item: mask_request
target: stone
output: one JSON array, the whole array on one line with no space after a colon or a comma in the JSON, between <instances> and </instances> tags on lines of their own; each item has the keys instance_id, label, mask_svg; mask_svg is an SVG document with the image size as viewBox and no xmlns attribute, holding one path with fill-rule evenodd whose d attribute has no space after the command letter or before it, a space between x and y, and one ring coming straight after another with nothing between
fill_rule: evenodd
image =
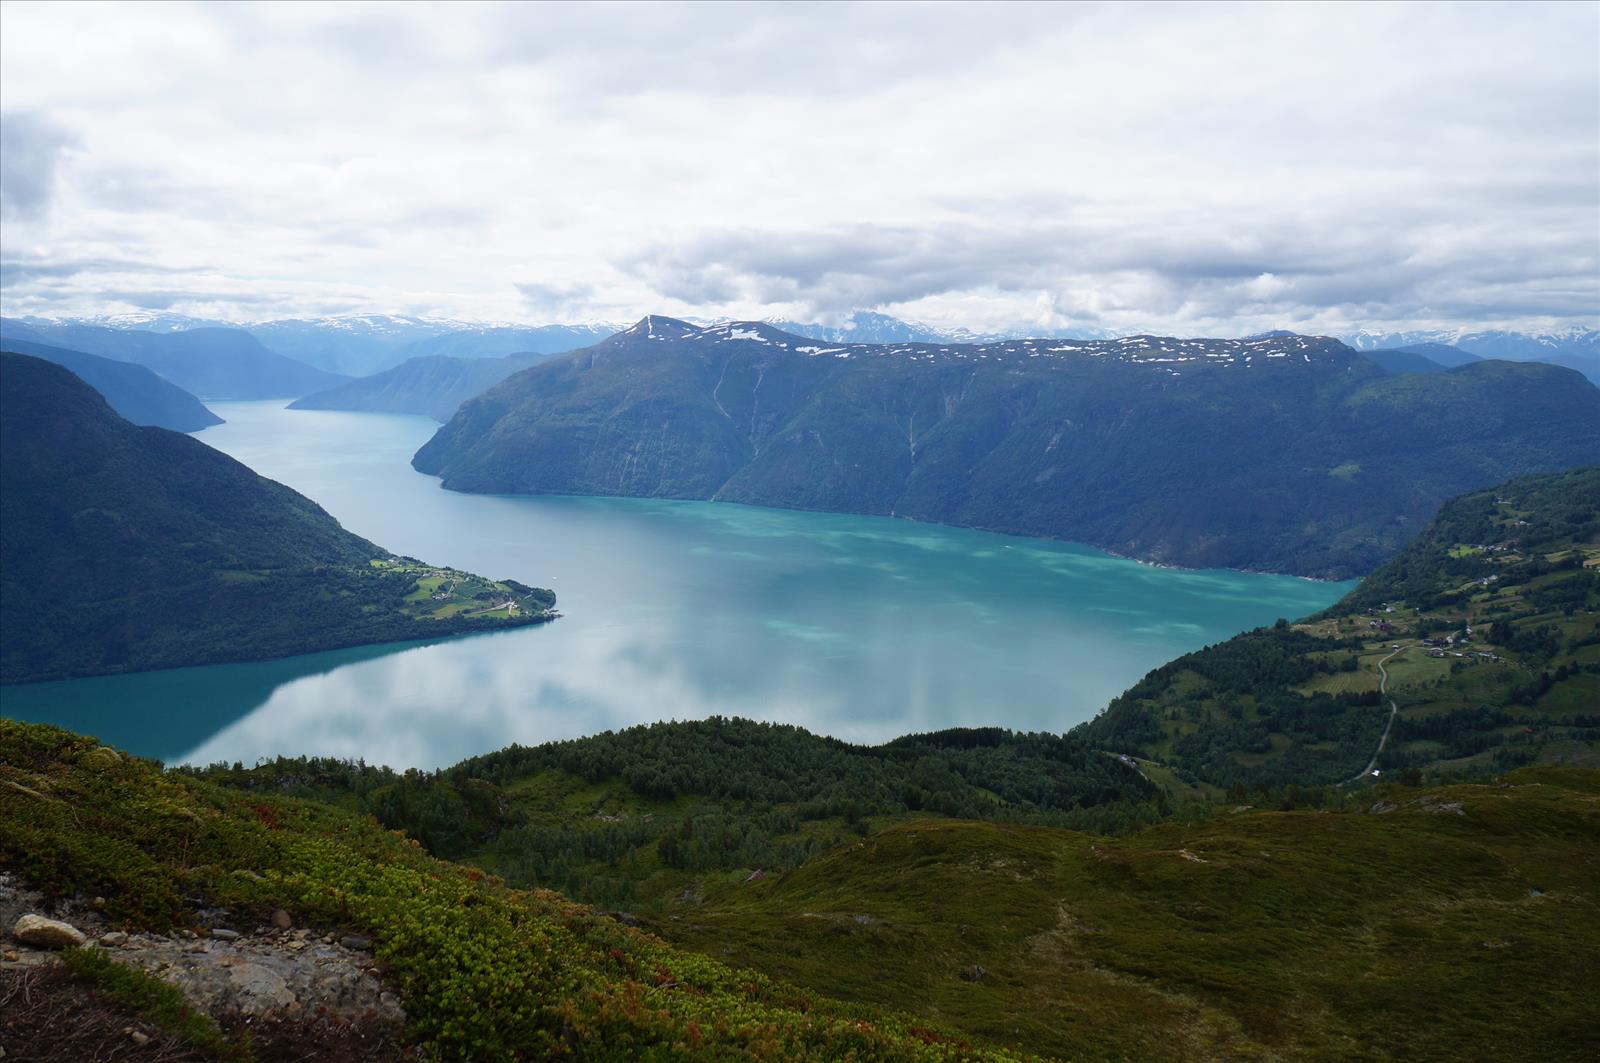
<instances>
[{"instance_id":1,"label":"stone","mask_svg":"<svg viewBox=\"0 0 1600 1063\"><path fill-rule=\"evenodd\" d=\"M292 928L293 924L293 920L290 914L286 910L278 909L272 913L270 920L271 924L278 929L285 930Z\"/></svg>"},{"instance_id":2,"label":"stone","mask_svg":"<svg viewBox=\"0 0 1600 1063\"><path fill-rule=\"evenodd\" d=\"M128 940L128 934L120 931L113 931L102 935L99 940L101 945L108 948L112 948L119 947L126 944Z\"/></svg>"},{"instance_id":3,"label":"stone","mask_svg":"<svg viewBox=\"0 0 1600 1063\"><path fill-rule=\"evenodd\" d=\"M372 946L372 942L368 938L354 935L348 935L340 938L340 943L343 947L354 950L370 950Z\"/></svg>"},{"instance_id":4,"label":"stone","mask_svg":"<svg viewBox=\"0 0 1600 1063\"><path fill-rule=\"evenodd\" d=\"M69 924L34 914L25 914L18 919L12 930L12 936L22 943L41 948L64 948L80 946L86 943L85 935Z\"/></svg>"},{"instance_id":5,"label":"stone","mask_svg":"<svg viewBox=\"0 0 1600 1063\"><path fill-rule=\"evenodd\" d=\"M297 1000L281 975L261 963L244 963L228 969L228 976L240 1012L246 1015L261 1015L285 1008Z\"/></svg>"},{"instance_id":6,"label":"stone","mask_svg":"<svg viewBox=\"0 0 1600 1063\"><path fill-rule=\"evenodd\" d=\"M134 1030L129 1033L130 1038L135 1045L143 1046L151 1041L150 1036L138 1030Z\"/></svg>"},{"instance_id":7,"label":"stone","mask_svg":"<svg viewBox=\"0 0 1600 1063\"><path fill-rule=\"evenodd\" d=\"M211 937L218 940L225 941L237 941L240 937L239 932L223 928L213 928L211 931Z\"/></svg>"}]
</instances>

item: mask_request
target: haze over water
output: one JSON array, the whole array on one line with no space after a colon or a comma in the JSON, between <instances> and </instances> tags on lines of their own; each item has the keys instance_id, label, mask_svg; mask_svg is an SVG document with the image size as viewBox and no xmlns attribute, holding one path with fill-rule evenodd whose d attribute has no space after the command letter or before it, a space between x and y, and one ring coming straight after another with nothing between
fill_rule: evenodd
<instances>
[{"instance_id":1,"label":"haze over water","mask_svg":"<svg viewBox=\"0 0 1600 1063\"><path fill-rule=\"evenodd\" d=\"M198 438L318 501L348 528L400 554L555 589L564 617L550 625L428 644L362 648L254 664L203 667L0 689L0 707L8 716L59 723L144 755L203 762L311 752L403 766L437 767L514 742L529 744L654 721L724 714L787 722L849 740L872 741L961 724L1062 731L1090 717L1144 673L1175 656L1282 616L1299 617L1335 601L1350 585L1235 572L1161 570L1070 544L876 518L773 510L709 503L594 498L473 496L448 492L409 467L410 456L438 426L422 417L285 410L275 403L211 403L226 422Z\"/></svg>"}]
</instances>

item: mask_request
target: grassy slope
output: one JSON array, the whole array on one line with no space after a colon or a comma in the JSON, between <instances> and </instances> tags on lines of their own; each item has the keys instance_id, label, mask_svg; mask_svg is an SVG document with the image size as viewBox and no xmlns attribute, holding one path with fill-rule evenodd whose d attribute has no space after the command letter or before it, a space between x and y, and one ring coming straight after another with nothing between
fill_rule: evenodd
<instances>
[{"instance_id":1,"label":"grassy slope","mask_svg":"<svg viewBox=\"0 0 1600 1063\"><path fill-rule=\"evenodd\" d=\"M1334 607L1300 624L1250 632L1173 661L1150 674L1079 731L1091 743L1142 754L1178 770L1186 779L1220 786L1333 782L1357 774L1372 755L1388 714L1378 692L1378 663L1385 663L1399 715L1379 770L1492 770L1534 760L1593 759L1600 731L1600 466L1524 479L1450 501L1415 540ZM1456 638L1434 659L1422 639Z\"/></svg>"},{"instance_id":2,"label":"grassy slope","mask_svg":"<svg viewBox=\"0 0 1600 1063\"><path fill-rule=\"evenodd\" d=\"M1117 839L1031 825L903 818L872 836L838 845L794 870L758 878L707 875L698 894L660 909L650 922L671 946L546 892L512 890L470 868L441 862L368 820L322 804L250 793L112 757L93 742L44 727L0 723L0 858L54 891L104 895L112 917L147 926L190 922L196 904L234 908L247 920L281 904L306 923L371 933L391 981L403 988L414 1037L457 1059L560 1052L603 1057L936 1058L992 1045L1069 1058L1579 1059L1596 1049L1588 974L1600 958L1600 774L1578 769L1525 769L1502 783L1413 790L1391 785L1344 811L1242 811L1187 825L1169 821Z\"/></svg>"},{"instance_id":3,"label":"grassy slope","mask_svg":"<svg viewBox=\"0 0 1600 1063\"><path fill-rule=\"evenodd\" d=\"M0 859L52 894L102 895L109 917L135 927L194 926L199 907L218 906L257 920L276 906L286 907L305 925L350 928L371 936L389 981L402 992L412 1037L448 1059L580 1058L939 1059L1000 1057L937 1034L917 1022L869 1007L840 1004L665 944L547 892L510 890L478 870L436 861L407 840L359 817L319 804L234 791L118 756L91 740L51 728L0 721Z\"/></svg>"},{"instance_id":4,"label":"grassy slope","mask_svg":"<svg viewBox=\"0 0 1600 1063\"><path fill-rule=\"evenodd\" d=\"M116 415L98 394L62 367L26 356L0 354L0 632L0 681L15 682L203 663L259 659L354 645L429 637L533 621L554 601L549 593L485 583L474 591L524 596L529 608L516 616L439 614L444 605L409 600L426 566L396 557L345 530L315 503L191 438L159 428L135 427Z\"/></svg>"},{"instance_id":5,"label":"grassy slope","mask_svg":"<svg viewBox=\"0 0 1600 1063\"><path fill-rule=\"evenodd\" d=\"M1599 1048L1588 975L1600 959L1600 782L1591 771L1528 768L1504 784L1373 794L1401 807L1391 812L1244 812L1189 826L1162 824L1126 838L1106 839L1048 829L973 823L909 824L837 850L786 875L722 891L658 924L668 938L831 994L913 1007L931 1021L1072 1058L1580 1059ZM986 969L980 982L959 977L975 965Z\"/></svg>"}]
</instances>

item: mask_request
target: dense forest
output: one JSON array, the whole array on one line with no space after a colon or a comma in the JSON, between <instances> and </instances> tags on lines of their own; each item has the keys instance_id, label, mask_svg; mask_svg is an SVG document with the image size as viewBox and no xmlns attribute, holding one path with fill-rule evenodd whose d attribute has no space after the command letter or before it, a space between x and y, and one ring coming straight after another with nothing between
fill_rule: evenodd
<instances>
[{"instance_id":1,"label":"dense forest","mask_svg":"<svg viewBox=\"0 0 1600 1063\"><path fill-rule=\"evenodd\" d=\"M476 859L518 885L544 885L595 903L640 905L674 894L705 871L794 868L842 839L863 836L891 821L921 814L1119 833L1159 819L1169 802L1134 766L1064 736L985 729L960 729L905 737L881 746L854 746L791 726L713 717L705 721L660 723L533 747L514 746L435 773L405 772L324 758L280 758L251 767L215 764L199 774L232 787L318 799L371 814L386 826L404 830L440 857Z\"/></svg>"},{"instance_id":2,"label":"dense forest","mask_svg":"<svg viewBox=\"0 0 1600 1063\"><path fill-rule=\"evenodd\" d=\"M1286 334L1239 340L1184 340L1144 335L1109 341L1026 340L980 344L827 344L751 322L700 328L656 316L593 346L524 370L470 401L416 454L413 465L457 490L496 493L604 494L711 499L780 507L887 515L1027 535L1071 539L1151 561L1341 578L1364 574L1410 539L1445 498L1525 473L1552 471L1600 461L1600 391L1573 371L1540 364L1478 361L1429 376L1389 373L1339 341Z\"/></svg>"},{"instance_id":3,"label":"dense forest","mask_svg":"<svg viewBox=\"0 0 1600 1063\"><path fill-rule=\"evenodd\" d=\"M393 555L344 529L315 503L190 437L159 428L134 426L117 415L97 393L63 367L24 355L0 354L0 529L0 682L19 682L204 663L261 659L355 645L433 637L548 619L554 595L519 584L493 583ZM435 601L419 589L429 580L483 588L518 604L500 612Z\"/></svg>"}]
</instances>

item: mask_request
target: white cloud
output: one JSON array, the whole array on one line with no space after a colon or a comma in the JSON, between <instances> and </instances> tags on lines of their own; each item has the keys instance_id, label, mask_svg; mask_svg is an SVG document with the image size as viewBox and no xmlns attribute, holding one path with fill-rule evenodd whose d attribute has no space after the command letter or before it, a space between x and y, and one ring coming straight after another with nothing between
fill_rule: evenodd
<instances>
[{"instance_id":1,"label":"white cloud","mask_svg":"<svg viewBox=\"0 0 1600 1063\"><path fill-rule=\"evenodd\" d=\"M5 99L5 312L91 312L150 302L234 319L355 309L517 320L667 314L817 316L869 305L976 328L1072 323L1191 332L1289 326L1598 323L1600 307L1600 13L1593 5L1202 6L1044 5L110 5L96 8L9 1L0 11L0 95Z\"/></svg>"}]
</instances>

